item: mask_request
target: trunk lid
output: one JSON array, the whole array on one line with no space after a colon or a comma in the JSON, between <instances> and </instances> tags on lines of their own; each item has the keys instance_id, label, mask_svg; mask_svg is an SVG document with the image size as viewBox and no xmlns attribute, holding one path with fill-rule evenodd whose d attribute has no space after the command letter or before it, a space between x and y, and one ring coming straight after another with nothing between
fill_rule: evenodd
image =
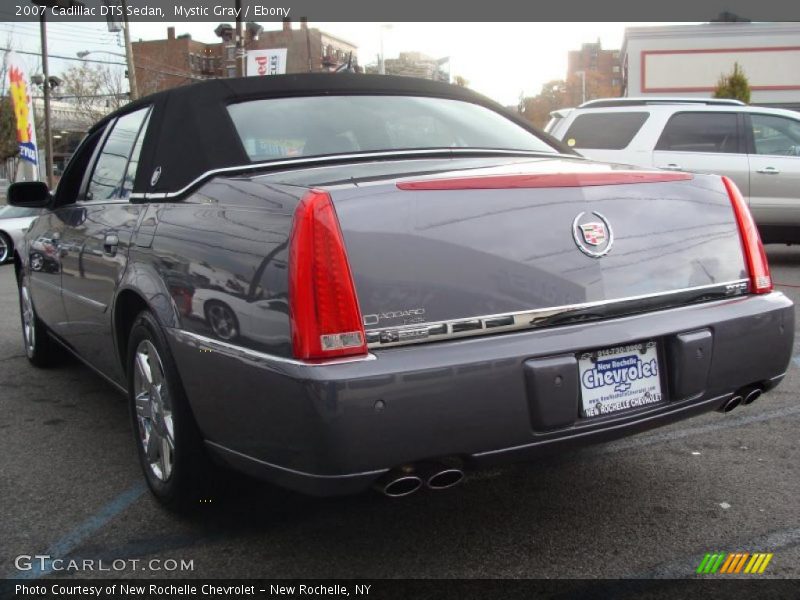
<instances>
[{"instance_id":1,"label":"trunk lid","mask_svg":"<svg viewBox=\"0 0 800 600\"><path fill-rule=\"evenodd\" d=\"M492 327L509 328L609 316L618 312L629 312L741 293L746 287L747 274L731 202L719 178L706 176L644 183L606 183L624 168L572 160L542 160L502 167L440 173L433 176L363 181L329 188L340 221L368 338L373 344L381 340L377 332L391 330L382 342L391 344L448 334L474 334ZM629 180L638 181L645 172L638 172ZM463 176L477 180L458 182Z\"/></svg>"}]
</instances>

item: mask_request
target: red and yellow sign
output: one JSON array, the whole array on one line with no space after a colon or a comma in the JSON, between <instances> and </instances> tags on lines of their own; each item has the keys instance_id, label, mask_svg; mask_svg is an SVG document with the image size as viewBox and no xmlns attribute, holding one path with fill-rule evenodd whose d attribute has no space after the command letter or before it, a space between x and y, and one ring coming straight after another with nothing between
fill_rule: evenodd
<instances>
[{"instance_id":1,"label":"red and yellow sign","mask_svg":"<svg viewBox=\"0 0 800 600\"><path fill-rule=\"evenodd\" d=\"M29 90L29 86L24 67L12 51L8 56L8 71L10 95L17 125L17 138L19 143L20 157L34 164L38 164L38 156L32 100Z\"/></svg>"}]
</instances>

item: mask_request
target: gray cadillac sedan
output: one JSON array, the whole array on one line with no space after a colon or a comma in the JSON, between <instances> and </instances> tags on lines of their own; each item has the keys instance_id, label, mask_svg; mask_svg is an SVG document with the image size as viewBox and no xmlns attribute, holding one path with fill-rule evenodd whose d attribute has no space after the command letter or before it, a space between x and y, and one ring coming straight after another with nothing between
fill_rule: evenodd
<instances>
[{"instance_id":1,"label":"gray cadillac sedan","mask_svg":"<svg viewBox=\"0 0 800 600\"><path fill-rule=\"evenodd\" d=\"M76 152L53 194L41 183L14 184L8 192L11 205L47 208L14 251L25 349L34 366L51 366L66 348L127 396L141 465L153 494L170 508L195 504L220 464L311 495L346 494L376 487L390 496L451 487L469 470L628 435L716 409L725 412L752 402L781 382L791 357L794 326L793 304L773 287L766 258L750 213L734 183L724 177L622 167L585 160L491 101L464 88L416 79L332 73L217 80L171 90L133 102L94 126Z\"/></svg>"}]
</instances>

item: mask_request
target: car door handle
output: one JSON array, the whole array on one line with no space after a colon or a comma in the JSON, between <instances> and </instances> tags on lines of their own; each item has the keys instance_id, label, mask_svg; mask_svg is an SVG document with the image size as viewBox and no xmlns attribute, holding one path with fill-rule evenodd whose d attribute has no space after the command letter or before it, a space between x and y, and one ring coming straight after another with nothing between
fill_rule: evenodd
<instances>
[{"instance_id":1,"label":"car door handle","mask_svg":"<svg viewBox=\"0 0 800 600\"><path fill-rule=\"evenodd\" d=\"M671 163L664 166L658 167L664 170L679 171L683 170L681 166L674 163Z\"/></svg>"},{"instance_id":2,"label":"car door handle","mask_svg":"<svg viewBox=\"0 0 800 600\"><path fill-rule=\"evenodd\" d=\"M780 171L773 167L765 167L756 171L761 174L773 175L780 174Z\"/></svg>"},{"instance_id":3,"label":"car door handle","mask_svg":"<svg viewBox=\"0 0 800 600\"><path fill-rule=\"evenodd\" d=\"M119 239L117 235L113 233L109 233L105 235L104 244L104 251L112 256L116 254L117 249L119 245Z\"/></svg>"}]
</instances>

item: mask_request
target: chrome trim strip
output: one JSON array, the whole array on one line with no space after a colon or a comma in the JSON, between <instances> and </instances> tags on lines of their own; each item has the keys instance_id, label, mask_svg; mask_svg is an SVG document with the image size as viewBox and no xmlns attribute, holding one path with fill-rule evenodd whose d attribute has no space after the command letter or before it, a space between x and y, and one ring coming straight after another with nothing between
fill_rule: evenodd
<instances>
[{"instance_id":1,"label":"chrome trim strip","mask_svg":"<svg viewBox=\"0 0 800 600\"><path fill-rule=\"evenodd\" d=\"M107 305L76 293L62 286L61 289L62 294L88 305L103 312L107 309Z\"/></svg>"},{"instance_id":2,"label":"chrome trim strip","mask_svg":"<svg viewBox=\"0 0 800 600\"><path fill-rule=\"evenodd\" d=\"M595 307L620 305L631 302L679 295L696 291L718 289L730 297L736 297L746 292L749 285L749 279L742 279L725 282L691 287L675 290L613 299L537 309L512 313L504 313L390 327L366 330L367 346L371 349L486 335L496 333L530 330L541 326L541 322L552 317Z\"/></svg>"},{"instance_id":3,"label":"chrome trim strip","mask_svg":"<svg viewBox=\"0 0 800 600\"><path fill-rule=\"evenodd\" d=\"M31 278L32 283L38 286L40 285L49 288L59 294L65 295L90 306L102 312L106 311L107 305L76 293L70 290L66 289L62 286L58 285L39 277L33 278ZM33 273L37 273L34 270Z\"/></svg>"},{"instance_id":4,"label":"chrome trim strip","mask_svg":"<svg viewBox=\"0 0 800 600\"><path fill-rule=\"evenodd\" d=\"M180 341L192 341L199 345L207 346L213 349L226 351L260 361L293 365L305 367L332 366L350 363L376 360L376 356L372 354L360 357L354 357L334 358L316 362L304 361L265 353L211 338L182 329L169 328Z\"/></svg>"},{"instance_id":5,"label":"chrome trim strip","mask_svg":"<svg viewBox=\"0 0 800 600\"><path fill-rule=\"evenodd\" d=\"M32 284L39 285L49 288L59 294L61 293L62 289L60 285L58 285L39 277L35 277L31 276L30 280ZM36 271L31 271L30 274L39 273Z\"/></svg>"},{"instance_id":6,"label":"chrome trim strip","mask_svg":"<svg viewBox=\"0 0 800 600\"><path fill-rule=\"evenodd\" d=\"M130 194L129 199L148 200L157 200L174 198L182 195L203 181L217 175L263 169L267 167L274 167L321 163L327 163L350 159L364 159L388 157L408 157L423 156L447 153L456 155L463 154L480 154L508 156L526 156L548 158L559 158L582 159L575 155L518 150L451 148L431 148L429 149L389 151L379 152L353 153L289 159L283 159L215 169L204 172L190 183L177 191L171 192L147 193L138 192Z\"/></svg>"},{"instance_id":7,"label":"chrome trim strip","mask_svg":"<svg viewBox=\"0 0 800 600\"><path fill-rule=\"evenodd\" d=\"M259 463L261 465L288 473L294 475L309 478L327 480L335 480L366 477L376 477L388 472L389 468L361 472L338 475L324 475L300 471L274 464L234 450L215 442L209 440L205 440L205 444L219 451L229 453L243 459Z\"/></svg>"},{"instance_id":8,"label":"chrome trim strip","mask_svg":"<svg viewBox=\"0 0 800 600\"><path fill-rule=\"evenodd\" d=\"M771 382L777 381L779 382L784 378L788 372L789 371L785 371L781 374L773 377L768 380Z\"/></svg>"}]
</instances>

